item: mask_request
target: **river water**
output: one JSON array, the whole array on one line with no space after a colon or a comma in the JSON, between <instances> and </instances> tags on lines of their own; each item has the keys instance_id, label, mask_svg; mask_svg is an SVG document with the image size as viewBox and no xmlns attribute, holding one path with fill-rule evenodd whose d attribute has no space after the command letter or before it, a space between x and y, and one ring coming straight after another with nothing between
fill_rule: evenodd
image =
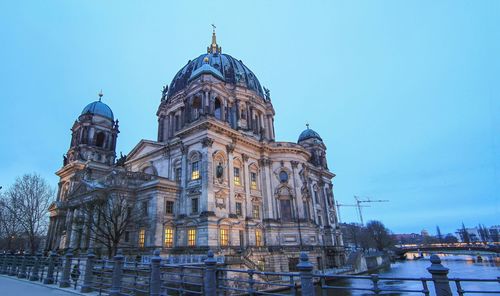
<instances>
[{"instance_id":1,"label":"river water","mask_svg":"<svg viewBox=\"0 0 500 296\"><path fill-rule=\"evenodd\" d=\"M468 278L494 279L500 277L500 258L486 255L482 255L483 261L480 263L475 260L476 256L460 255L436 254L441 258L443 266L449 268L449 277ZM401 261L394 263L388 268L377 271L380 277L410 277L414 278L427 277L432 277L426 268L430 266L429 254L423 254L424 258L417 260L411 260ZM379 288L388 289L422 290L422 283L418 281L411 281L389 280L389 281L379 281ZM328 285L355 288L373 288L371 280L360 280L346 279L339 281L332 281L327 283ZM500 291L500 283L480 283L476 282L468 283L463 282L461 288L465 290L494 291ZM366 291L356 291L340 289L330 290L324 294L318 286L317 291L317 295L330 295L342 296L355 295L373 295L373 293ZM393 293L386 293L383 295L424 295L421 293L406 293L397 292ZM453 281L450 285L454 295L458 295L456 292L456 286ZM429 281L428 286L432 296L434 294L434 286ZM477 293L465 295L500 295L500 293L496 294ZM414 258L415 254L408 254L407 258Z\"/></svg>"}]
</instances>

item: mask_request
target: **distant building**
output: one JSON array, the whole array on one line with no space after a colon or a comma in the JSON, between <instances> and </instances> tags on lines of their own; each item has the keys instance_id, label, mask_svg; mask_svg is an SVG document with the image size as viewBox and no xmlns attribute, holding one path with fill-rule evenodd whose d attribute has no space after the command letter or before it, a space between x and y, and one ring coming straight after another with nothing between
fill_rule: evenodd
<instances>
[{"instance_id":1,"label":"distant building","mask_svg":"<svg viewBox=\"0 0 500 296\"><path fill-rule=\"evenodd\" d=\"M160 249L163 254L205 254L209 248L221 255L239 254L252 262L265 261L266 270L287 271L289 262L294 267L301 249L306 247L317 264L329 267L343 265L344 249L335 208L332 179L336 175L329 170L326 159L326 147L320 135L308 127L299 135L297 143L276 141L274 126L274 111L269 91L262 87L254 73L239 60L221 52L214 32L211 44L205 54L191 60L175 75L169 87L165 87L157 112L158 120L158 140L141 140L128 155L115 162L115 148L120 127L111 109L99 99L85 107L72 127L71 143L62 168L56 173L60 178L57 201L50 209L50 223L47 248L86 250L100 248L87 228L90 219L99 219L81 212L82 202L91 202L94 198L120 194L137 201L143 212L143 217L129 228L120 242L121 247L128 253L150 254L153 249Z\"/></svg>"},{"instance_id":2,"label":"distant building","mask_svg":"<svg viewBox=\"0 0 500 296\"><path fill-rule=\"evenodd\" d=\"M465 228L469 242L500 242L499 236L500 236L500 225L493 225L495 226L480 228L481 227ZM457 229L456 234L457 238L462 242L466 242L466 239L463 229Z\"/></svg>"}]
</instances>

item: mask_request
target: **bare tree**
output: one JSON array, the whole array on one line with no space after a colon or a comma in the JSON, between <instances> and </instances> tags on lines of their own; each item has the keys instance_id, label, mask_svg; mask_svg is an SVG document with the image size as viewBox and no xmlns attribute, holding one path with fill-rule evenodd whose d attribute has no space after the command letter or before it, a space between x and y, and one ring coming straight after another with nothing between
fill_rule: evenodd
<instances>
[{"instance_id":1,"label":"bare tree","mask_svg":"<svg viewBox=\"0 0 500 296\"><path fill-rule=\"evenodd\" d=\"M135 222L140 221L140 210L136 208L135 200L128 198L125 194L117 193L112 193L89 202L82 201L82 205L81 209L86 217L92 217L87 225L94 240L106 247L108 252L108 256L111 257L115 255L120 244L123 240L126 230Z\"/></svg>"},{"instance_id":2,"label":"bare tree","mask_svg":"<svg viewBox=\"0 0 500 296\"><path fill-rule=\"evenodd\" d=\"M366 230L368 235L373 242L377 250L381 251L385 249L394 245L394 242L389 230L386 228L382 222L374 220L375 221L369 221L366 225Z\"/></svg>"},{"instance_id":3,"label":"bare tree","mask_svg":"<svg viewBox=\"0 0 500 296\"><path fill-rule=\"evenodd\" d=\"M9 204L9 200L3 194L0 198L0 247L8 250L12 250L16 249L21 248L23 230L17 220L17 214L12 212L11 209L15 210L16 208Z\"/></svg>"},{"instance_id":4,"label":"bare tree","mask_svg":"<svg viewBox=\"0 0 500 296\"><path fill-rule=\"evenodd\" d=\"M48 208L53 199L54 191L40 175L36 174L26 174L21 177L18 177L13 185L9 189L6 194L6 208L12 217L22 229L27 240L31 251L36 252L40 241L40 237L46 233L48 225Z\"/></svg>"}]
</instances>

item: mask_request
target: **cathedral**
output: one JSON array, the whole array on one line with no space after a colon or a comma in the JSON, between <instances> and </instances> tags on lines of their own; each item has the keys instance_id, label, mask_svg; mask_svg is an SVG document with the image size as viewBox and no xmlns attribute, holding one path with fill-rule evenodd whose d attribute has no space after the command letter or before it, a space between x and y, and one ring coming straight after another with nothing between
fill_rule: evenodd
<instances>
[{"instance_id":1,"label":"cathedral","mask_svg":"<svg viewBox=\"0 0 500 296\"><path fill-rule=\"evenodd\" d=\"M205 254L209 248L218 255L253 269L272 271L289 271L295 268L300 251L308 251L317 269L344 265L344 248L335 208L332 179L336 175L329 170L326 159L326 147L319 134L308 127L298 137L297 143L277 141L274 128L274 111L269 90L262 86L256 76L242 61L222 52L214 30L207 52L191 60L177 72L170 85L164 87L157 112L158 132L156 140L142 140L125 156L117 158L115 150L119 132L119 124L110 107L103 102L101 93L98 100L87 105L73 124L69 149L64 157L63 166L56 173L60 178L56 201L50 207L50 221L46 249L63 251L70 248L75 251L102 250L114 239L117 246L129 255L151 254L152 250L159 249L164 256L179 256L187 254ZM92 212L87 205L98 200L105 204L122 196L129 207L120 212L116 202L109 207L110 217L115 214L123 218L127 211L131 221L116 223L102 211ZM122 229L112 238L103 238L93 227Z\"/></svg>"}]
</instances>

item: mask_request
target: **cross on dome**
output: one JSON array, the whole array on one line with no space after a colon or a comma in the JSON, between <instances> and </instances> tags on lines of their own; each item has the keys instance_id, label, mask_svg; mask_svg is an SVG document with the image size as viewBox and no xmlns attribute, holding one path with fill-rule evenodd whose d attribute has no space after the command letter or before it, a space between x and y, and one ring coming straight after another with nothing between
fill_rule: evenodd
<instances>
[{"instance_id":1,"label":"cross on dome","mask_svg":"<svg viewBox=\"0 0 500 296\"><path fill-rule=\"evenodd\" d=\"M217 44L216 39L216 31L215 33L216 26L213 24L211 24L213 29L212 38L212 42L210 46L208 47L207 48L207 53L212 54L218 54L222 53L222 48Z\"/></svg>"}]
</instances>

